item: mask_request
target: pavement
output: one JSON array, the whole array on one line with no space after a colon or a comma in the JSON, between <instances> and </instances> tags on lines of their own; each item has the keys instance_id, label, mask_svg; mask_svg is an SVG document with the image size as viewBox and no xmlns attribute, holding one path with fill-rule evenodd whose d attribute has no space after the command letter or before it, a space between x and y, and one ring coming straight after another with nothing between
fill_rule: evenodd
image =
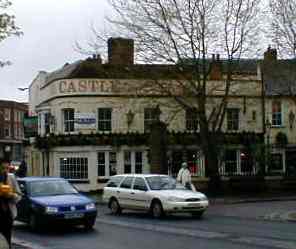
<instances>
[{"instance_id":1,"label":"pavement","mask_svg":"<svg viewBox=\"0 0 296 249\"><path fill-rule=\"evenodd\" d=\"M220 205L224 205L228 206L245 203L266 202L271 202L292 201L296 201L296 194L284 194L286 195L278 194L272 194L266 195L255 195L235 196L213 197L209 197L210 205L211 206L219 208ZM285 211L281 211L277 210L276 212L268 214L259 218L266 220L296 222L296 206L295 210ZM14 238L13 243L12 249L33 249L28 243ZM98 205L103 205L102 198L102 194L94 195L92 193L91 197L96 200Z\"/></svg>"}]
</instances>

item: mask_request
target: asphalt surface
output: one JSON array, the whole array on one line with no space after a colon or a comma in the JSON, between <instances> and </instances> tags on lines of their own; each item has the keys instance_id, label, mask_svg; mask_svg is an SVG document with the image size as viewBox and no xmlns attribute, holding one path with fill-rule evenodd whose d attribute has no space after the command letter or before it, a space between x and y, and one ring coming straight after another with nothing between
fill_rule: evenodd
<instances>
[{"instance_id":1,"label":"asphalt surface","mask_svg":"<svg viewBox=\"0 0 296 249\"><path fill-rule=\"evenodd\" d=\"M192 218L190 215L179 215L169 216L159 220L152 219L148 214L137 212L125 212L119 216L113 216L109 214L109 210L104 206L99 206L99 214L94 231L86 232L81 228L71 228L65 229L55 228L39 233L31 233L26 225L16 222L14 234L15 239L18 244L22 244L34 249L98 249L124 249L126 248L131 249L135 248L139 249L164 248L176 249L197 248L214 248L241 249L245 248L296 249L295 223L289 222L282 220L268 220L265 217L276 211L288 211L295 208L296 201L282 201L280 202L242 203L229 205L219 204L211 206L205 216L200 220ZM18 249L24 249L20 247L14 247Z\"/></svg>"}]
</instances>

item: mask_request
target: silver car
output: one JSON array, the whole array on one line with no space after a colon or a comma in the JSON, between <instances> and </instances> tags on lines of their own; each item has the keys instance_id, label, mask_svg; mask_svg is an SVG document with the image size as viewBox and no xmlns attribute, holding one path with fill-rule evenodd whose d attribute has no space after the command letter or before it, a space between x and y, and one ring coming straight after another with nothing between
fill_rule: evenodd
<instances>
[{"instance_id":1,"label":"silver car","mask_svg":"<svg viewBox=\"0 0 296 249\"><path fill-rule=\"evenodd\" d=\"M202 193L198 192L194 192L185 188L184 186L176 182L175 178L165 175L143 174L126 174L122 175L112 176L104 189L103 199L110 209L112 214L120 214L123 209L128 209L149 211L153 217L158 218L168 213L189 213L200 218L209 205L209 202L206 196Z\"/></svg>"}]
</instances>

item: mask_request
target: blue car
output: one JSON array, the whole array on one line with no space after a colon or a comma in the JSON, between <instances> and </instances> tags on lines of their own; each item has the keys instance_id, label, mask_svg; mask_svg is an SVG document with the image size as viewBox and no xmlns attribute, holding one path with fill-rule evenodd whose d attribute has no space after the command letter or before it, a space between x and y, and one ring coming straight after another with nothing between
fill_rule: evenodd
<instances>
[{"instance_id":1,"label":"blue car","mask_svg":"<svg viewBox=\"0 0 296 249\"><path fill-rule=\"evenodd\" d=\"M29 224L32 230L36 230L39 228L48 227L49 224L60 224L83 225L88 230L93 228L97 214L97 209L94 201L78 192L68 181L62 178L40 177L26 177L24 178L19 178L18 181L20 188L23 194L21 201L17 204L18 212L17 220L24 222Z\"/></svg>"}]
</instances>

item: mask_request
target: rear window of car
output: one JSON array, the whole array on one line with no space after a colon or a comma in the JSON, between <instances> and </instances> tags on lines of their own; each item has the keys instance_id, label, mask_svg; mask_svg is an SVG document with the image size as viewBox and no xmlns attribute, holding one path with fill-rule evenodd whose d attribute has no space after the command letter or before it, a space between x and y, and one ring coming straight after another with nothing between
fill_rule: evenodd
<instances>
[{"instance_id":1,"label":"rear window of car","mask_svg":"<svg viewBox=\"0 0 296 249\"><path fill-rule=\"evenodd\" d=\"M109 187L118 187L120 183L124 177L122 176L114 176L116 177L111 177L106 186Z\"/></svg>"},{"instance_id":2,"label":"rear window of car","mask_svg":"<svg viewBox=\"0 0 296 249\"><path fill-rule=\"evenodd\" d=\"M131 188L134 177L126 177L123 181L120 186L122 188Z\"/></svg>"}]
</instances>

